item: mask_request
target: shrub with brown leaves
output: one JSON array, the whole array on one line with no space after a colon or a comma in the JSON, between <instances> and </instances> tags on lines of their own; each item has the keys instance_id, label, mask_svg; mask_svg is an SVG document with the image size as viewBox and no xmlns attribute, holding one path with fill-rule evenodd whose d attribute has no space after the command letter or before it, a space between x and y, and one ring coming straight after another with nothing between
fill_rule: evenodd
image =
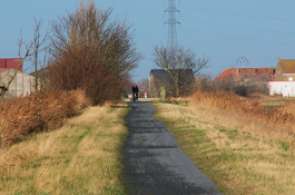
<instances>
[{"instance_id":1,"label":"shrub with brown leaves","mask_svg":"<svg viewBox=\"0 0 295 195\"><path fill-rule=\"evenodd\" d=\"M22 140L26 136L32 133L40 131L45 131L53 129L60 127L65 119L72 116L78 114L81 110L89 105L89 101L85 96L84 92L77 90L78 91L63 92L59 91L55 92L42 93L22 98L16 98L11 100L7 100L0 103L0 142L1 146L10 145L16 142Z\"/></svg>"}]
</instances>

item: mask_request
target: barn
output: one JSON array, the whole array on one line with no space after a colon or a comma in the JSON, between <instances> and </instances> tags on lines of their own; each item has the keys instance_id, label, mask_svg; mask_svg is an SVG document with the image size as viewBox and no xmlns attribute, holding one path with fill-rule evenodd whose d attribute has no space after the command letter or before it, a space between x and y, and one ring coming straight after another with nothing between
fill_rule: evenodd
<instances>
[{"instance_id":1,"label":"barn","mask_svg":"<svg viewBox=\"0 0 295 195\"><path fill-rule=\"evenodd\" d=\"M149 91L150 97L155 98L156 98L160 97L162 92L165 91L165 96L170 97L175 97L176 95L176 88L174 79L172 75L177 76L178 82L179 95L182 96L187 96L191 94L192 93L195 82L194 74L193 73L192 69L176 69L170 70L158 69L154 69L150 71L149 82Z\"/></svg>"}]
</instances>

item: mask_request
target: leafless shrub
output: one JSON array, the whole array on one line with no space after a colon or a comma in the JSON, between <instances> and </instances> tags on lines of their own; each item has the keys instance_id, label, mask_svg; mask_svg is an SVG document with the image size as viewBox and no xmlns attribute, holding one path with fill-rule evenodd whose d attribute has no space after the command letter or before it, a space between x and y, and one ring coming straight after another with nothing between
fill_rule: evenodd
<instances>
[{"instance_id":1,"label":"leafless shrub","mask_svg":"<svg viewBox=\"0 0 295 195\"><path fill-rule=\"evenodd\" d=\"M183 79L183 74L180 73L188 69L192 70L194 75L199 74L201 70L203 70L208 64L208 59L204 58L196 58L195 54L190 50L181 48L174 50L170 50L164 47L156 47L154 52L155 58L155 64L159 67L167 71L169 74L173 82L174 86L176 97L180 97L180 90L181 84L180 84ZM181 70L183 71L178 71Z\"/></svg>"},{"instance_id":2,"label":"leafless shrub","mask_svg":"<svg viewBox=\"0 0 295 195\"><path fill-rule=\"evenodd\" d=\"M114 23L110 22L110 11L98 11L93 3L87 5L83 5L75 12L59 20L53 27L53 36L51 42L51 52L52 58L49 67L49 78L51 86L55 89L68 90L72 90L80 88L85 90L87 95L92 99L94 103L99 103L105 100L115 99L119 98L123 89L123 86L128 78L129 71L135 67L138 58L131 39L129 35L129 28L122 24Z\"/></svg>"}]
</instances>

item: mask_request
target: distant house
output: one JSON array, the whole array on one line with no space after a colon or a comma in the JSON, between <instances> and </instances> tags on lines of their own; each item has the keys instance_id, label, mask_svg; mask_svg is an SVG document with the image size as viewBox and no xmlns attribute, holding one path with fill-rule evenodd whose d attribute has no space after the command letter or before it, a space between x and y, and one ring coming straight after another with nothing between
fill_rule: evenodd
<instances>
[{"instance_id":1,"label":"distant house","mask_svg":"<svg viewBox=\"0 0 295 195\"><path fill-rule=\"evenodd\" d=\"M269 82L269 92L271 96L276 95L281 95L284 97L295 97L295 60L285 59L280 59L278 63L276 71L275 80L271 82Z\"/></svg>"},{"instance_id":2,"label":"distant house","mask_svg":"<svg viewBox=\"0 0 295 195\"><path fill-rule=\"evenodd\" d=\"M23 71L23 60L20 58L0 58L0 71L3 71L9 69L14 69L19 71Z\"/></svg>"},{"instance_id":3,"label":"distant house","mask_svg":"<svg viewBox=\"0 0 295 195\"><path fill-rule=\"evenodd\" d=\"M14 97L18 97L30 95L34 90L34 86L35 80L34 76L31 76L23 72L23 60L20 58L1 58L0 61L0 97L6 97L4 98Z\"/></svg>"},{"instance_id":4,"label":"distant house","mask_svg":"<svg viewBox=\"0 0 295 195\"><path fill-rule=\"evenodd\" d=\"M167 97L171 97L176 96L176 89L175 80L174 80L172 75L177 76L179 89L179 95L182 96L186 96L191 94L194 86L195 81L193 71L190 69L181 69L169 70L169 71L162 69L154 69L150 71L149 82L149 91L150 97L155 98L160 97L163 90L165 93Z\"/></svg>"},{"instance_id":5,"label":"distant house","mask_svg":"<svg viewBox=\"0 0 295 195\"><path fill-rule=\"evenodd\" d=\"M4 98L27 96L34 92L35 87L34 89L35 78L20 71L15 69L5 69L7 70L2 70L0 73L0 95L6 97Z\"/></svg>"},{"instance_id":6,"label":"distant house","mask_svg":"<svg viewBox=\"0 0 295 195\"><path fill-rule=\"evenodd\" d=\"M295 58L294 60L284 59L280 59L277 66L275 80L278 81L295 81Z\"/></svg>"},{"instance_id":7,"label":"distant house","mask_svg":"<svg viewBox=\"0 0 295 195\"><path fill-rule=\"evenodd\" d=\"M216 77L216 80L219 81L231 81L239 83L256 82L265 82L272 81L275 77L276 70L273 68L231 68L224 70L221 74Z\"/></svg>"}]
</instances>

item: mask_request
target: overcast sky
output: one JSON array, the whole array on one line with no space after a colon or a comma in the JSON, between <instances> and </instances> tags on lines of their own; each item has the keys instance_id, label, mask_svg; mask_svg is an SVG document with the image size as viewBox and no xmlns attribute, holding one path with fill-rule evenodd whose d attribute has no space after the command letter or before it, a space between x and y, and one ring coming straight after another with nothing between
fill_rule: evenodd
<instances>
[{"instance_id":1,"label":"overcast sky","mask_svg":"<svg viewBox=\"0 0 295 195\"><path fill-rule=\"evenodd\" d=\"M227 67L240 66L275 66L277 62L278 58L295 58L295 14L294 10L295 4L295 0L246 0L177 0L180 11L179 18L181 24L178 28L178 38L179 44L183 47L192 49L197 55L209 58L209 67L205 72L214 76L223 69ZM138 67L133 73L133 79L139 80L148 76L150 69L155 67L153 60L153 48L157 45L165 45L167 41L167 26L164 24L167 17L164 11L166 9L168 0L95 0L97 7L103 9L112 8L114 19L125 22L132 27L132 34L136 45L142 57ZM31 35L34 17L40 18L45 22L49 24L56 19L75 10L79 5L79 0L1 0L0 9L0 57L15 57L17 53L17 38L21 28L27 40ZM238 59L243 56L247 57L249 63L237 63Z\"/></svg>"}]
</instances>

